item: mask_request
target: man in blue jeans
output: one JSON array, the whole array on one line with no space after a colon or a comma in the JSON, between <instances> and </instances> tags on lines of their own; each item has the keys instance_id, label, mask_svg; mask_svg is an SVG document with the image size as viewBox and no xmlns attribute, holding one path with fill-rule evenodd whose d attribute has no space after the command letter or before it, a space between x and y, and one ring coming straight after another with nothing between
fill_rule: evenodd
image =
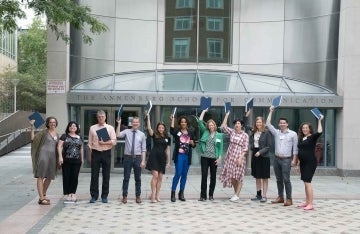
<instances>
[{"instance_id":1,"label":"man in blue jeans","mask_svg":"<svg viewBox=\"0 0 360 234\"><path fill-rule=\"evenodd\" d=\"M275 129L275 127L271 124L271 120L272 114L274 110L274 106L271 106L269 114L267 118L266 125L271 133L274 137L275 143L275 157L273 165L275 176L276 176L278 193L278 197L273 201L271 203L275 204L280 203L284 203L284 206L292 206L292 187L290 179L290 175L291 167L295 166L295 162L292 161L298 153L297 143L298 141L296 132L293 131L288 128L288 120L285 118L279 118L279 129ZM286 200L284 200L284 187L285 185L286 196Z\"/></svg>"},{"instance_id":2,"label":"man in blue jeans","mask_svg":"<svg viewBox=\"0 0 360 234\"><path fill-rule=\"evenodd\" d=\"M132 128L130 129L126 129L120 132L121 118L116 119L118 124L116 130L116 136L120 138L126 137L125 138L124 163L124 176L122 189L123 193L122 203L127 204L128 188L131 171L132 167L134 171L135 183L136 203L141 203L141 169L145 167L146 147L146 137L144 133L139 130L140 125L140 121L139 117L133 117L132 122L131 120Z\"/></svg>"}]
</instances>

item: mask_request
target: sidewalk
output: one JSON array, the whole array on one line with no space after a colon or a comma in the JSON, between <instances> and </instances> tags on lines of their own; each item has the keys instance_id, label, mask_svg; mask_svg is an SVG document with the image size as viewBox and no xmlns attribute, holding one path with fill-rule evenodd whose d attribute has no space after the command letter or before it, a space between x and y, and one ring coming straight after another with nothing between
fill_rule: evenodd
<instances>
[{"instance_id":1,"label":"sidewalk","mask_svg":"<svg viewBox=\"0 0 360 234\"><path fill-rule=\"evenodd\" d=\"M75 204L65 204L61 201L62 187L61 175L51 184L48 193L52 204L48 206L41 206L37 204L37 196L35 181L32 177L31 161L28 146L0 158L0 205L1 209L0 222L0 233L173 233L206 233L210 232L227 233L241 232L248 233L358 233L360 229L360 178L355 177L319 176L314 177L313 183L315 198L315 211L304 211L296 207L304 197L304 187L298 176L292 176L293 194L294 205L289 207L281 205L273 205L269 201L277 196L276 182L274 176L269 180L268 203L263 204L249 200L255 193L255 181L251 176L246 176L241 193L241 198L239 202L233 203L227 200L233 193L233 188L224 188L218 180L214 196L216 201L199 202L200 186L200 175L189 175L185 192L186 202L170 203L170 188L173 174L165 174L161 194L162 201L158 203L152 203L147 199L150 193L150 185L151 175L144 171L142 178L142 204L136 204L134 200L134 180L132 175L129 187L129 202L125 205L119 202L123 174L111 174L109 201L108 205L101 203L89 204L89 195L90 173L81 173L79 179L78 195L79 201Z\"/></svg>"}]
</instances>

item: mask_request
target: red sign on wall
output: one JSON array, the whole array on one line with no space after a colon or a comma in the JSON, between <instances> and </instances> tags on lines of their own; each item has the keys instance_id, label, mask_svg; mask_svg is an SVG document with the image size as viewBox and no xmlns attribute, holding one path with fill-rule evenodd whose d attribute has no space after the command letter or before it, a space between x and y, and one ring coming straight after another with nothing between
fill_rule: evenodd
<instances>
[{"instance_id":1,"label":"red sign on wall","mask_svg":"<svg viewBox=\"0 0 360 234\"><path fill-rule=\"evenodd\" d=\"M46 91L47 94L54 94L65 93L66 84L65 80L47 80Z\"/></svg>"}]
</instances>

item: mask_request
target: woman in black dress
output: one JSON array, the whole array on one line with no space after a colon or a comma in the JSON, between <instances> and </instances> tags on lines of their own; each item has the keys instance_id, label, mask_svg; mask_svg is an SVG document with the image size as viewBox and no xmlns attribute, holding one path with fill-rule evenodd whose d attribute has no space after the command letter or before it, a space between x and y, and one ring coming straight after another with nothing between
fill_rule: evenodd
<instances>
[{"instance_id":1,"label":"woman in black dress","mask_svg":"<svg viewBox=\"0 0 360 234\"><path fill-rule=\"evenodd\" d=\"M250 149L252 150L251 169L251 174L256 180L256 185L257 193L255 197L251 198L252 201L259 201L263 203L267 202L268 179L270 178L270 156L269 154L272 141L272 137L270 132L265 128L265 122L262 116L258 116L255 120L254 126L250 135L249 139L250 145Z\"/></svg>"},{"instance_id":2,"label":"woman in black dress","mask_svg":"<svg viewBox=\"0 0 360 234\"><path fill-rule=\"evenodd\" d=\"M306 201L298 206L299 207L305 210L314 210L313 199L313 191L311 183L314 174L317 166L317 161L315 155L315 148L317 140L323 132L321 121L324 118L321 116L318 121L318 126L317 133L313 133L313 126L309 123L301 123L298 134L298 159L300 163L300 168L301 178L304 182L305 187Z\"/></svg>"},{"instance_id":3,"label":"woman in black dress","mask_svg":"<svg viewBox=\"0 0 360 234\"><path fill-rule=\"evenodd\" d=\"M155 131L152 130L150 121L150 117L151 116L147 115L147 128L149 135L153 140L153 147L150 152L147 164L146 169L150 170L152 174L151 185L151 196L150 198L152 203L160 202L159 194L162 182L163 174L165 174L165 167L170 168L170 138L168 135L165 124L160 121L157 125Z\"/></svg>"}]
</instances>

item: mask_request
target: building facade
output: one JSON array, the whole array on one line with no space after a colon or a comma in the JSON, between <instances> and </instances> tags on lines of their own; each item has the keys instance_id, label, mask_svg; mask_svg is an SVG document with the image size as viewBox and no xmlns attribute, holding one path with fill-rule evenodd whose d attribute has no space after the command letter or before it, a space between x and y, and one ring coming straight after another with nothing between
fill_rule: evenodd
<instances>
[{"instance_id":1,"label":"building facade","mask_svg":"<svg viewBox=\"0 0 360 234\"><path fill-rule=\"evenodd\" d=\"M169 116L173 108L177 106L177 116L184 115L189 117L192 128L196 131L196 118L199 114L200 96L212 96L212 107L205 119L212 118L219 124L224 116L224 102L232 101L231 119L244 115L244 105L248 99L254 97L254 110L249 122L259 115L266 117L273 97L283 95L282 106L276 110L273 124L277 126L277 121L280 116L289 118L291 129L297 131L300 123L306 121L317 124L309 109L317 107L325 114L325 130L316 152L320 168L343 175L360 175L360 162L351 150L360 140L358 133L360 129L355 122L356 110L360 95L355 91L360 83L355 77L359 52L356 46L356 38L360 38L359 31L355 26L359 18L355 13L360 7L357 1L323 0L316 1L278 0L112 0L104 1L89 0L80 2L91 7L92 13L109 27L109 32L94 36L94 43L90 45L82 44L80 33L68 28L72 41L69 45L55 39L49 30L48 40L47 114L56 116L59 120L61 131L69 120L76 120L81 124L83 136L86 142L89 126L95 122L96 110L101 109L106 110L108 123L115 125L119 104L124 104L123 122L128 125L132 116L144 116L145 104L151 99L154 106L151 114L153 122L163 121L169 125ZM114 150L113 171L119 170L122 166L122 139ZM195 156L192 165L199 166L199 158ZM83 170L88 169L85 163Z\"/></svg>"}]
</instances>

